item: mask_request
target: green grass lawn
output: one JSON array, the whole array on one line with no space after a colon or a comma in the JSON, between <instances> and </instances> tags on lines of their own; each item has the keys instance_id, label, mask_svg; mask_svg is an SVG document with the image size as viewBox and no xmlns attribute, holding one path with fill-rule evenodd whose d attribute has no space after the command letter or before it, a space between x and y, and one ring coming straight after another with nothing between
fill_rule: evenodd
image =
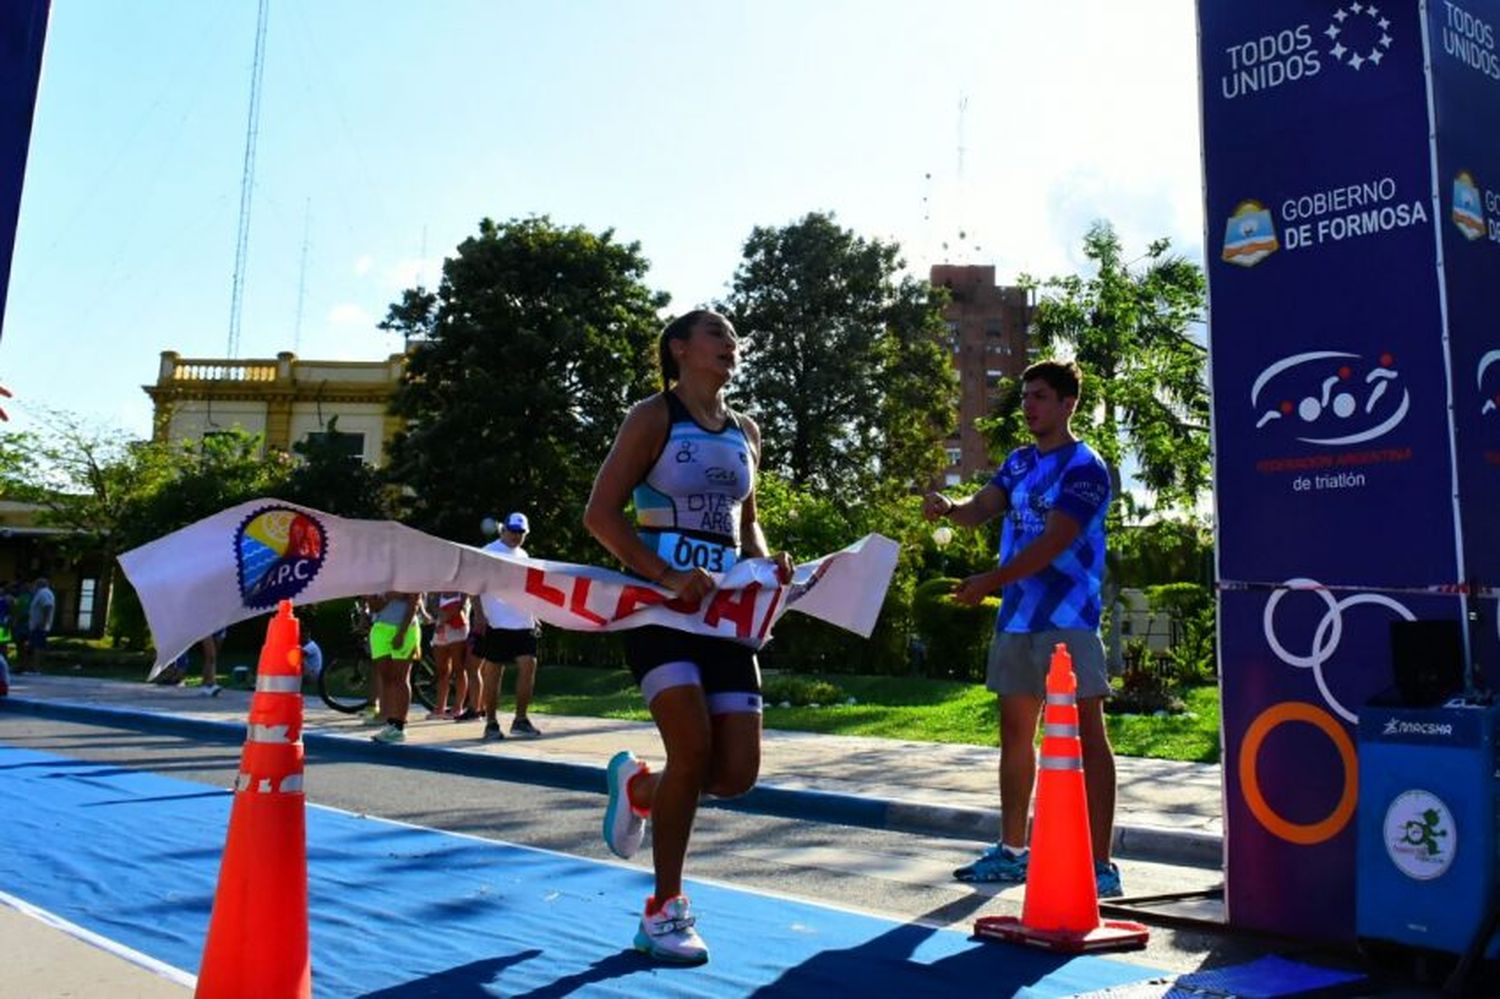
<instances>
[{"instance_id":1,"label":"green grass lawn","mask_svg":"<svg viewBox=\"0 0 1500 999\"><path fill-rule=\"evenodd\" d=\"M981 686L918 678L841 675L814 677L832 684L857 703L782 707L768 699L765 711L765 727L771 729L998 746L996 698ZM1219 757L1219 691L1213 686L1195 688L1185 693L1188 711L1172 716L1107 715L1111 739L1120 755L1215 763ZM541 712L638 720L650 719L627 671L543 665L537 682L536 709ZM776 677L767 677L768 688Z\"/></svg>"},{"instance_id":2,"label":"green grass lawn","mask_svg":"<svg viewBox=\"0 0 1500 999\"><path fill-rule=\"evenodd\" d=\"M768 696L764 727L771 729L997 746L996 698L980 685L917 678L844 675L798 677L798 681L824 681L837 687L840 701L852 698L856 702L784 707ZM1186 690L1187 712L1162 717L1124 714L1107 716L1111 739L1119 755L1199 762L1219 761L1219 691L1215 685ZM650 718L626 669L601 669L543 664L539 673L534 708L542 713L641 720ZM46 672L127 680L144 680L149 667L149 658L138 652L123 660L106 649L71 650L66 646L51 651ZM254 665L252 656L227 654L220 657L220 682L227 682L233 665ZM773 695L786 674L767 675L767 690ZM198 683L198 659L192 655L188 684ZM515 671L507 670L507 692Z\"/></svg>"}]
</instances>

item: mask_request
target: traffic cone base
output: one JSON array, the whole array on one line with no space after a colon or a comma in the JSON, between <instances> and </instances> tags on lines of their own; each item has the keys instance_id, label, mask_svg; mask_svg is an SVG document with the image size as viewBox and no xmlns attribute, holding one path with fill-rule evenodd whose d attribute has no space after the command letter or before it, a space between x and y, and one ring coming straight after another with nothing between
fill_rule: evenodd
<instances>
[{"instance_id":1,"label":"traffic cone base","mask_svg":"<svg viewBox=\"0 0 1500 999\"><path fill-rule=\"evenodd\" d=\"M1103 920L1097 927L1084 933L1061 930L1055 931L1035 929L1024 925L1018 918L1005 916L990 916L977 919L974 928L975 936L1022 944L1060 953L1074 954L1110 950L1142 949L1148 944L1150 930L1144 924L1121 920Z\"/></svg>"}]
</instances>

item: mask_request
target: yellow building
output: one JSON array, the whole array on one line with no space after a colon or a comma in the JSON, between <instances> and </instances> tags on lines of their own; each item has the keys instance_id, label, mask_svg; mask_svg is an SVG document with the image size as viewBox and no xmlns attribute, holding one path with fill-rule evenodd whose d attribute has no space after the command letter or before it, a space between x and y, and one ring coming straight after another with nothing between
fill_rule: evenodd
<instances>
[{"instance_id":1,"label":"yellow building","mask_svg":"<svg viewBox=\"0 0 1500 999\"><path fill-rule=\"evenodd\" d=\"M162 351L157 383L143 387L154 403L154 437L158 440L191 441L236 427L264 436L267 447L288 450L311 435L327 433L330 419L337 417L337 441L368 464L381 464L400 421L388 414L388 405L399 384L405 357L397 353L380 362L299 360L292 352L281 352L275 358L242 360L183 358L174 351Z\"/></svg>"}]
</instances>

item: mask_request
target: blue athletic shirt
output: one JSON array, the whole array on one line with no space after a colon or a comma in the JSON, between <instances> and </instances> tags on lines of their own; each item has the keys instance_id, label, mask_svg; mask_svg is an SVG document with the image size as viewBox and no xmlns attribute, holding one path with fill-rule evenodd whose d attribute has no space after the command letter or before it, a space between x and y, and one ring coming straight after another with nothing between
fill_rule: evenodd
<instances>
[{"instance_id":1,"label":"blue athletic shirt","mask_svg":"<svg viewBox=\"0 0 1500 999\"><path fill-rule=\"evenodd\" d=\"M742 505L752 492L754 473L749 444L736 414L729 412L725 425L717 432L700 427L674 392L665 392L671 423L661 451L633 494L639 533L645 542L675 569L703 568L714 573L727 572L739 558Z\"/></svg>"},{"instance_id":2,"label":"blue athletic shirt","mask_svg":"<svg viewBox=\"0 0 1500 999\"><path fill-rule=\"evenodd\" d=\"M1002 565L1042 535L1048 514L1055 508L1078 522L1081 531L1072 543L1041 571L1004 587L995 629L1006 632L1035 632L1057 629L1097 629L1100 621L1101 591L1106 549L1105 517L1111 492L1108 469L1098 454L1079 440L1044 454L1033 444L1013 451L990 481L1009 497L999 552Z\"/></svg>"}]
</instances>

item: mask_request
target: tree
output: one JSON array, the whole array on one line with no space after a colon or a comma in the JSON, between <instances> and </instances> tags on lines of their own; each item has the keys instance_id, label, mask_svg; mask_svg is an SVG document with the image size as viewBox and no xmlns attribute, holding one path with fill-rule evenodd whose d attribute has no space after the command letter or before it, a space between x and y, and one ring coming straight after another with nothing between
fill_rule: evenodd
<instances>
[{"instance_id":1,"label":"tree","mask_svg":"<svg viewBox=\"0 0 1500 999\"><path fill-rule=\"evenodd\" d=\"M884 488L904 491L930 482L946 463L940 442L952 428L956 406L956 377L939 341L943 333L942 300L925 282L897 276L903 264L897 244L862 238L837 225L832 215L813 213L785 227L756 227L747 239L728 300L721 305L746 343L744 371L732 386L734 397L762 425L763 465L798 485L853 499Z\"/></svg>"},{"instance_id":2,"label":"tree","mask_svg":"<svg viewBox=\"0 0 1500 999\"><path fill-rule=\"evenodd\" d=\"M153 451L161 473L152 489L131 495L123 505L116 526L116 551L125 551L248 500L284 495L293 460L283 451L265 449L262 437L237 428L230 431L213 433L199 440L164 444L138 445L134 453L141 456Z\"/></svg>"},{"instance_id":3,"label":"tree","mask_svg":"<svg viewBox=\"0 0 1500 999\"><path fill-rule=\"evenodd\" d=\"M1111 477L1112 497L1107 526L1117 538L1124 522L1140 520L1143 510L1123 488L1122 465L1131 461L1136 479L1153 493L1158 508L1191 505L1208 484L1210 475L1209 400L1204 372L1207 350L1191 336L1191 327L1203 319L1206 280L1199 266L1169 252L1170 241L1162 238L1149 244L1142 267L1123 260L1120 239L1107 221L1093 223L1084 239L1084 255L1095 266L1093 275L1053 277L1045 282L1029 334L1040 355L1073 356L1085 374L1083 396L1074 420L1075 430L1106 460ZM1001 454L1028 440L1019 412L1020 386L1007 381L991 417L981 423L992 449ZM1112 612L1120 584L1113 566L1105 582L1105 607L1109 617L1110 662L1120 661L1119 615ZM1118 547L1110 553L1112 566L1118 555Z\"/></svg>"},{"instance_id":4,"label":"tree","mask_svg":"<svg viewBox=\"0 0 1500 999\"><path fill-rule=\"evenodd\" d=\"M50 526L68 529L61 546L79 551L102 552L108 560L134 545L122 537L123 527L138 505L159 490L171 478L172 452L165 444L137 440L122 430L96 423L68 411L42 409L38 428L24 443L30 459L13 491L7 487L8 497L28 500L42 506L41 521Z\"/></svg>"},{"instance_id":5,"label":"tree","mask_svg":"<svg viewBox=\"0 0 1500 999\"><path fill-rule=\"evenodd\" d=\"M116 556L244 500L281 494L290 470L290 458L280 451L264 455L262 438L238 430L208 436L200 441L177 443L138 440L121 430L96 424L69 412L45 411L39 429L31 434L0 439L0 476L5 473L6 448L23 447L29 460L14 481L3 481L7 498L25 499L43 506L40 522L69 530L52 543L73 557L99 557L111 582ZM109 604L106 612L112 632L141 643L146 635L144 618L133 590L106 582Z\"/></svg>"},{"instance_id":6,"label":"tree","mask_svg":"<svg viewBox=\"0 0 1500 999\"><path fill-rule=\"evenodd\" d=\"M391 306L381 328L405 334L412 351L392 408L406 423L393 442L388 473L409 495L411 520L421 528L456 539L474 540L482 516L525 509L549 557L597 561L598 549L584 534L579 517L596 471L629 404L655 388L655 338L667 296L649 289L643 281L648 265L636 243L619 244L611 230L596 234L579 227L561 228L541 216L497 224L487 218L446 262L437 293L416 287Z\"/></svg>"},{"instance_id":7,"label":"tree","mask_svg":"<svg viewBox=\"0 0 1500 999\"><path fill-rule=\"evenodd\" d=\"M1151 243L1139 268L1123 260L1120 241L1108 222L1094 222L1084 239L1084 255L1095 267L1093 275L1053 277L1039 284L1043 291L1029 333L1040 355L1073 356L1085 373L1084 394L1073 425L1108 463L1112 479L1114 520L1117 525L1127 511L1134 520L1140 512L1122 488L1121 466L1129 460L1141 485L1152 491L1159 506L1191 505L1208 484L1210 475L1209 400L1204 372L1207 350L1191 335L1191 327L1203 319L1205 279L1199 266L1171 252L1167 238ZM991 446L1000 455L1029 439L1019 418L1019 386L1013 381L1006 383L991 418L983 423Z\"/></svg>"}]
</instances>

